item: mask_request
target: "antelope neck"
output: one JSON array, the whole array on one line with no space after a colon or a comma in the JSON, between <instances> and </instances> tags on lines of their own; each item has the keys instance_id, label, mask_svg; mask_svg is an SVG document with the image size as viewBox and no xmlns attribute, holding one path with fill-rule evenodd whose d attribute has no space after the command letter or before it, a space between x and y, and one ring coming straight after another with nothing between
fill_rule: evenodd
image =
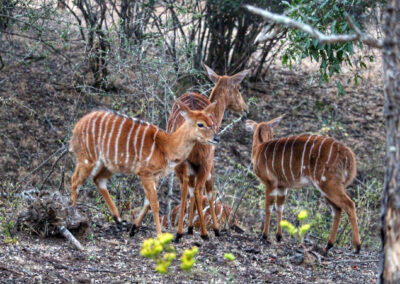
<instances>
[{"instance_id":1,"label":"antelope neck","mask_svg":"<svg viewBox=\"0 0 400 284\"><path fill-rule=\"evenodd\" d=\"M224 113L227 107L226 98L226 93L224 89L225 88L221 86L221 82L219 80L213 89L210 95L210 99L211 103L217 101L214 113L219 127L221 125L224 115Z\"/></svg>"},{"instance_id":2,"label":"antelope neck","mask_svg":"<svg viewBox=\"0 0 400 284\"><path fill-rule=\"evenodd\" d=\"M170 134L167 134L167 139L164 148L164 152L166 156L167 160L175 162L180 162L188 157L195 143L195 141L192 136L191 138L189 126L186 121L174 132Z\"/></svg>"}]
</instances>

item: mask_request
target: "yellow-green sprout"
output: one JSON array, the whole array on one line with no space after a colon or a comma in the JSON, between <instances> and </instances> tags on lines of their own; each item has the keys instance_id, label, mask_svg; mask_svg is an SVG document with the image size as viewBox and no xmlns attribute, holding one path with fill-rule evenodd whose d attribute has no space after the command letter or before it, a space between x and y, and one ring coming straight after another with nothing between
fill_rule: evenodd
<instances>
[{"instance_id":1,"label":"yellow-green sprout","mask_svg":"<svg viewBox=\"0 0 400 284\"><path fill-rule=\"evenodd\" d=\"M163 257L165 259L163 260L170 261L171 261L175 259L176 258L176 254L174 253L165 253Z\"/></svg>"},{"instance_id":2,"label":"yellow-green sprout","mask_svg":"<svg viewBox=\"0 0 400 284\"><path fill-rule=\"evenodd\" d=\"M308 216L308 214L306 210L301 210L299 214L298 215L298 220L301 221L305 220Z\"/></svg>"},{"instance_id":3,"label":"yellow-green sprout","mask_svg":"<svg viewBox=\"0 0 400 284\"><path fill-rule=\"evenodd\" d=\"M161 244L161 245L165 246L164 245L168 244L172 241L174 236L172 235L174 234L168 233L162 233L164 234L160 234L157 239L158 239Z\"/></svg>"},{"instance_id":4,"label":"yellow-green sprout","mask_svg":"<svg viewBox=\"0 0 400 284\"><path fill-rule=\"evenodd\" d=\"M195 262L194 256L197 254L198 250L198 249L196 246L191 249L186 249L183 254L181 260L181 268L184 270L190 270L194 264Z\"/></svg>"},{"instance_id":5,"label":"yellow-green sprout","mask_svg":"<svg viewBox=\"0 0 400 284\"><path fill-rule=\"evenodd\" d=\"M294 225L289 222L285 220L282 220L280 223L280 224L282 228L287 230L290 235L294 235L296 234L298 230L294 227Z\"/></svg>"},{"instance_id":6,"label":"yellow-green sprout","mask_svg":"<svg viewBox=\"0 0 400 284\"><path fill-rule=\"evenodd\" d=\"M235 260L235 256L231 253L225 253L224 256L225 259L229 261L234 261Z\"/></svg>"},{"instance_id":7,"label":"yellow-green sprout","mask_svg":"<svg viewBox=\"0 0 400 284\"><path fill-rule=\"evenodd\" d=\"M300 236L302 236L303 237L309 230L311 226L309 225L311 224L305 224L301 226L299 230Z\"/></svg>"},{"instance_id":8,"label":"yellow-green sprout","mask_svg":"<svg viewBox=\"0 0 400 284\"><path fill-rule=\"evenodd\" d=\"M301 228L296 228L294 225L289 222L285 220L281 220L280 224L283 229L287 230L289 234L295 237L302 243L304 239L305 234L310 230L311 226L310 224L304 224L299 227ZM300 223L305 220L308 216L308 212L305 210L301 210L298 215L297 217L300 222Z\"/></svg>"},{"instance_id":9,"label":"yellow-green sprout","mask_svg":"<svg viewBox=\"0 0 400 284\"><path fill-rule=\"evenodd\" d=\"M155 268L157 272L162 273L160 274L165 274L167 271L169 264L168 267L165 263L161 262L162 263L157 264L156 268Z\"/></svg>"},{"instance_id":10,"label":"yellow-green sprout","mask_svg":"<svg viewBox=\"0 0 400 284\"><path fill-rule=\"evenodd\" d=\"M153 258L157 256L162 252L163 248L162 244L156 239L148 239L143 242L141 251L141 255L147 258Z\"/></svg>"}]
</instances>

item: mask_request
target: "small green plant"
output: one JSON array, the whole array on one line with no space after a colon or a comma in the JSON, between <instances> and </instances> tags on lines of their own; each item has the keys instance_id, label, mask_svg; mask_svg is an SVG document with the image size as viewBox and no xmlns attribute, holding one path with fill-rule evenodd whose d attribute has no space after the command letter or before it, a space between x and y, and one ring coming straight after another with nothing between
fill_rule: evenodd
<instances>
[{"instance_id":1,"label":"small green plant","mask_svg":"<svg viewBox=\"0 0 400 284\"><path fill-rule=\"evenodd\" d=\"M300 224L301 225L297 228L292 224L288 221L284 220L281 221L280 224L282 228L288 231L288 233L298 239L300 243L304 243L304 237L309 230L310 230L311 226L310 224L302 224L304 221L308 216L308 212L305 210L301 210L298 215L297 218Z\"/></svg>"},{"instance_id":2,"label":"small green plant","mask_svg":"<svg viewBox=\"0 0 400 284\"><path fill-rule=\"evenodd\" d=\"M169 233L165 233L158 236L158 238L153 238L144 240L141 251L141 255L147 258L155 260L157 264L155 270L160 273L165 274L172 261L176 258L175 249L170 243L173 239L173 235ZM166 252L162 255L163 250Z\"/></svg>"},{"instance_id":3,"label":"small green plant","mask_svg":"<svg viewBox=\"0 0 400 284\"><path fill-rule=\"evenodd\" d=\"M16 236L12 236L12 233L11 233L15 225L13 220L8 221L3 217L1 217L0 220L1 227L0 228L0 233L3 233L4 235L3 242L7 244L16 244L18 243L18 239Z\"/></svg>"},{"instance_id":4,"label":"small green plant","mask_svg":"<svg viewBox=\"0 0 400 284\"><path fill-rule=\"evenodd\" d=\"M175 249L172 244L170 244L173 239L173 235L169 233L165 233L160 235L156 238L147 239L143 242L141 251L141 255L149 259L153 259L157 264L155 268L156 271L162 274L167 273L168 269L172 262L176 257ZM193 247L190 249L186 249L182 255L181 260L181 268L184 270L190 270L193 266L195 262L195 256L198 251L198 247Z\"/></svg>"},{"instance_id":5,"label":"small green plant","mask_svg":"<svg viewBox=\"0 0 400 284\"><path fill-rule=\"evenodd\" d=\"M235 256L231 253L225 253L224 255L224 259L229 261L233 261L235 260Z\"/></svg>"},{"instance_id":6,"label":"small green plant","mask_svg":"<svg viewBox=\"0 0 400 284\"><path fill-rule=\"evenodd\" d=\"M191 269L193 266L195 262L195 258L194 258L198 251L198 248L195 246L191 248L193 249L186 249L183 254L181 258L181 268L186 271Z\"/></svg>"}]
</instances>

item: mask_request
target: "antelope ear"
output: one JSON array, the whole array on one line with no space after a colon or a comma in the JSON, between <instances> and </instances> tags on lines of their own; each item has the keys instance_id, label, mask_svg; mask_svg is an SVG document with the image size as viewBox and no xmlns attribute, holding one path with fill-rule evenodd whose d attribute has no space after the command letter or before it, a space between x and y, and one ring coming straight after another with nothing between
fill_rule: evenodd
<instances>
[{"instance_id":1,"label":"antelope ear","mask_svg":"<svg viewBox=\"0 0 400 284\"><path fill-rule=\"evenodd\" d=\"M177 100L176 102L178 105L180 109L180 113L185 120L189 123L193 121L192 120L189 115L189 114L191 111L186 105L181 102Z\"/></svg>"},{"instance_id":2,"label":"antelope ear","mask_svg":"<svg viewBox=\"0 0 400 284\"><path fill-rule=\"evenodd\" d=\"M278 126L280 123L282 119L285 115L284 113L283 115L282 115L267 122L268 124L272 129Z\"/></svg>"},{"instance_id":3,"label":"antelope ear","mask_svg":"<svg viewBox=\"0 0 400 284\"><path fill-rule=\"evenodd\" d=\"M256 130L257 123L255 121L251 120L246 120L245 125L245 129L250 132L254 132L255 128Z\"/></svg>"},{"instance_id":4,"label":"antelope ear","mask_svg":"<svg viewBox=\"0 0 400 284\"><path fill-rule=\"evenodd\" d=\"M212 69L205 64L203 62L203 67L205 70L209 79L215 84L217 83L220 77L219 75L215 73Z\"/></svg>"},{"instance_id":5,"label":"antelope ear","mask_svg":"<svg viewBox=\"0 0 400 284\"><path fill-rule=\"evenodd\" d=\"M214 102L209 105L204 109L203 110L204 113L208 114L212 114L214 112L216 105L216 101Z\"/></svg>"},{"instance_id":6,"label":"antelope ear","mask_svg":"<svg viewBox=\"0 0 400 284\"><path fill-rule=\"evenodd\" d=\"M229 83L233 85L236 85L241 83L246 76L250 73L250 69L248 69L243 71L242 71L234 75L229 78Z\"/></svg>"}]
</instances>

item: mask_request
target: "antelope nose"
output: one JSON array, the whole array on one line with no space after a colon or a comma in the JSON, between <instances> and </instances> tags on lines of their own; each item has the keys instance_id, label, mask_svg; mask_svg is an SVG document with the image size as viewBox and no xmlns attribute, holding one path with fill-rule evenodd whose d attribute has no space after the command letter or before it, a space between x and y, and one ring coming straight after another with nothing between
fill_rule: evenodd
<instances>
[{"instance_id":1,"label":"antelope nose","mask_svg":"<svg viewBox=\"0 0 400 284\"><path fill-rule=\"evenodd\" d=\"M215 135L213 139L214 141L218 143L220 140L220 136L219 135Z\"/></svg>"}]
</instances>

